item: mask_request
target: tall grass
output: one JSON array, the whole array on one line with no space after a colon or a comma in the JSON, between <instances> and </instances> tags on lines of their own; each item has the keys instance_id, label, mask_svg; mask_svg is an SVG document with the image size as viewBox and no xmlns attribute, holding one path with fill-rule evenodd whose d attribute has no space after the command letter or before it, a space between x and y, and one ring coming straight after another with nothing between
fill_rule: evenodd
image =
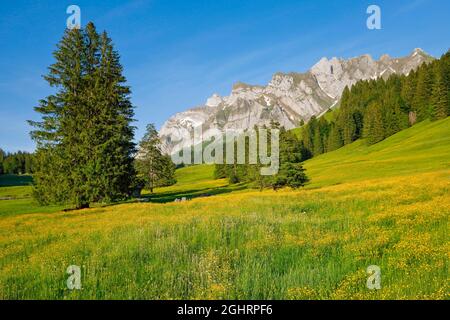
<instances>
[{"instance_id":1,"label":"tall grass","mask_svg":"<svg viewBox=\"0 0 450 320\"><path fill-rule=\"evenodd\" d=\"M0 299L75 299L79 298L92 299L195 299L199 298L256 299L353 299L448 298L448 231L450 170L407 177L371 180L311 190L272 192L251 192L163 205L153 204L132 204L60 214L37 214L2 218L0 222ZM79 265L82 269L82 291L67 290L65 269L70 265ZM382 272L382 290L375 291L367 290L365 269L370 265L379 265Z\"/></svg>"},{"instance_id":2,"label":"tall grass","mask_svg":"<svg viewBox=\"0 0 450 320\"><path fill-rule=\"evenodd\" d=\"M182 195L192 196L192 201L180 202L127 204L69 212L49 213L31 213L39 208L19 202L29 199L0 201L0 299L223 299L449 299L449 259L450 245L448 236L450 207L450 118L439 122L419 124L369 148L361 141L313 159L304 164L312 183L302 190L263 191L240 190L239 186L228 186L225 180L212 180L212 166L188 167L177 172L178 185L158 190L151 198L165 202ZM68 290L66 268L71 265L79 265L82 271L82 290ZM366 269L370 264L381 267L381 290L368 290ZM6 189L1 187L0 194L27 192L26 189ZM220 194L212 197L203 197L209 194Z\"/></svg>"}]
</instances>

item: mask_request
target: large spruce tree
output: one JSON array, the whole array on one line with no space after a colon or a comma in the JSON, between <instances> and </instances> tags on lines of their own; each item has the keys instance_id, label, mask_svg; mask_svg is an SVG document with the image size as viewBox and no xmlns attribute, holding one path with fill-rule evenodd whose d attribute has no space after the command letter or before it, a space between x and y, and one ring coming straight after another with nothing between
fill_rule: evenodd
<instances>
[{"instance_id":1,"label":"large spruce tree","mask_svg":"<svg viewBox=\"0 0 450 320\"><path fill-rule=\"evenodd\" d=\"M133 142L134 128L131 124L133 120L134 110L130 100L130 90L123 75L118 53L114 50L112 42L106 33L98 34L93 24L89 23L85 29L67 29L54 54L56 62L49 67L49 73L45 78L51 87L56 88L56 93L42 100L35 111L41 114L41 121L29 123L35 128L30 134L37 144L35 160L35 197L42 203L64 203L74 205L78 208L88 207L93 202L109 202L126 197L129 193L134 178L133 155L136 147Z\"/></svg>"}]
</instances>

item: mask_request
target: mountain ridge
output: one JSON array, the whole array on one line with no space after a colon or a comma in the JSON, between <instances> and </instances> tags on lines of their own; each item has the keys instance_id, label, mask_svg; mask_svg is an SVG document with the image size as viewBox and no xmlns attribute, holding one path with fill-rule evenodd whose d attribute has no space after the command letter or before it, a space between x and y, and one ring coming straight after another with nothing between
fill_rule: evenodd
<instances>
[{"instance_id":1,"label":"mountain ridge","mask_svg":"<svg viewBox=\"0 0 450 320\"><path fill-rule=\"evenodd\" d=\"M393 58L386 54L382 55L379 60L375 60L368 54L348 59L323 57L305 73L292 72L286 73L278 72L273 75L271 81L265 86L248 84L241 82L237 82L233 85L230 95L223 97L215 93L207 99L204 105L198 106L176 114L171 117L165 122L160 131L160 136L163 148L166 153L171 154L191 145L193 128L202 126L203 140L208 139L227 130L240 131L256 126L267 125L273 120L278 122L287 129L295 128L301 120L307 121L313 116L320 116L330 109L336 106L345 87L352 87L357 81L381 78L387 79L392 74L408 74L423 63L427 63L435 59L419 48L415 48L409 56Z\"/></svg>"}]
</instances>

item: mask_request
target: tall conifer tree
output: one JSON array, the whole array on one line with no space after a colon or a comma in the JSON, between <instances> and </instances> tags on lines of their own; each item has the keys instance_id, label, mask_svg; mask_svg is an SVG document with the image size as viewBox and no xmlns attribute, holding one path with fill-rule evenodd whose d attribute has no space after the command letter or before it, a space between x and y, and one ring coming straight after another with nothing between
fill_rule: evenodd
<instances>
[{"instance_id":1,"label":"tall conifer tree","mask_svg":"<svg viewBox=\"0 0 450 320\"><path fill-rule=\"evenodd\" d=\"M422 121L430 117L430 113L431 101L430 102L432 87L432 74L431 69L428 65L424 65L419 68L418 73L416 88L414 96L414 109L417 113L418 121Z\"/></svg>"},{"instance_id":2,"label":"tall conifer tree","mask_svg":"<svg viewBox=\"0 0 450 320\"><path fill-rule=\"evenodd\" d=\"M385 131L383 123L383 117L381 107L378 103L374 102L368 107L364 121L364 135L367 139L368 143L371 145L381 141L385 138Z\"/></svg>"},{"instance_id":3,"label":"tall conifer tree","mask_svg":"<svg viewBox=\"0 0 450 320\"><path fill-rule=\"evenodd\" d=\"M29 121L34 128L31 135L37 144L36 158L35 196L42 203L63 203L72 204L79 208L89 207L91 202L108 202L127 197L134 177L133 156L135 151L133 142L134 128L131 124L134 112L130 99L130 89L125 85L126 81L123 76L118 54L114 49L110 38L104 33L100 36L91 22L83 29L67 29L54 54L56 62L49 67L49 73L45 78L50 85L55 88L57 92L40 101L40 105L34 109L43 116L40 122Z\"/></svg>"},{"instance_id":4,"label":"tall conifer tree","mask_svg":"<svg viewBox=\"0 0 450 320\"><path fill-rule=\"evenodd\" d=\"M431 100L432 110L432 118L435 120L444 119L448 114L448 108L449 104L448 97L448 88L446 84L446 76L444 72L443 64L439 63L435 65L435 81L433 85L432 92Z\"/></svg>"}]
</instances>

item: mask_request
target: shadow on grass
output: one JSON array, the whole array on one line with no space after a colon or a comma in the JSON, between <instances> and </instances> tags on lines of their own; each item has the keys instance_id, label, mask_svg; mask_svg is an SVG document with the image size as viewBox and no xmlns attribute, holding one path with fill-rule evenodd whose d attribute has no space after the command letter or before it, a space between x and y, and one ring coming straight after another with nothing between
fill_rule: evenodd
<instances>
[{"instance_id":1,"label":"shadow on grass","mask_svg":"<svg viewBox=\"0 0 450 320\"><path fill-rule=\"evenodd\" d=\"M19 175L4 174L0 175L0 187L4 187L23 186L28 186L32 184L32 176L28 175Z\"/></svg>"},{"instance_id":2,"label":"shadow on grass","mask_svg":"<svg viewBox=\"0 0 450 320\"><path fill-rule=\"evenodd\" d=\"M233 185L213 188L196 189L183 191L164 192L160 193L150 194L143 195L142 198L146 199L150 202L155 203L164 203L173 202L177 199L180 199L184 197L188 200L196 198L206 197L238 191L246 189L248 187L244 184Z\"/></svg>"},{"instance_id":3,"label":"shadow on grass","mask_svg":"<svg viewBox=\"0 0 450 320\"><path fill-rule=\"evenodd\" d=\"M159 192L154 194L145 194L140 197L150 203L160 203L160 204L173 202L177 199L185 198L189 200L196 198L209 197L243 190L249 187L245 184L239 184L216 187L194 188L186 190L179 190L163 192ZM13 197L6 199L0 203L0 216L34 213L72 212L80 210L69 205L42 206L38 204L28 196L28 197L21 199ZM32 184L32 176L24 175L0 175L0 187L29 186ZM93 203L89 209L97 209L130 203L134 203L138 200L133 198L111 203Z\"/></svg>"},{"instance_id":4,"label":"shadow on grass","mask_svg":"<svg viewBox=\"0 0 450 320\"><path fill-rule=\"evenodd\" d=\"M182 191L177 191L163 192L151 194L146 194L141 196L140 199L145 199L147 203L161 203L159 204L174 202L176 198L181 200L184 196L188 200L196 198L208 197L243 190L248 188L247 184L241 183L242 184L231 185L219 187L211 188L206 188L194 189ZM136 199L131 198L126 200L116 202L107 204L94 204L87 209L98 209L116 206L118 205L136 203ZM71 212L80 210L73 207L67 207L61 210L63 212Z\"/></svg>"}]
</instances>

